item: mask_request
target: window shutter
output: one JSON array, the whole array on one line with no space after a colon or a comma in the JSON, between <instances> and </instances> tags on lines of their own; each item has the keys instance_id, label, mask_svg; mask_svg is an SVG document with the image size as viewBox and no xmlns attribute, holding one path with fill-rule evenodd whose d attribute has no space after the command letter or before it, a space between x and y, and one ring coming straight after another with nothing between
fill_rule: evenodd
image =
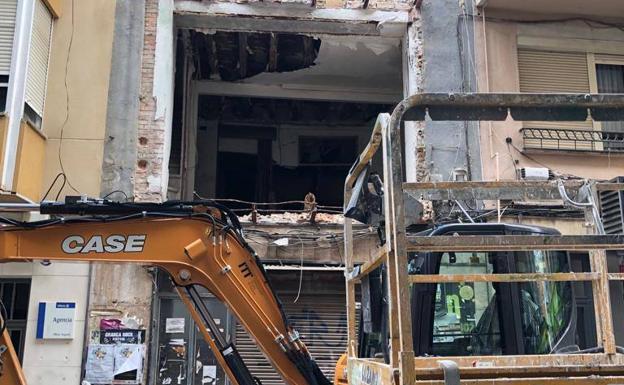
<instances>
[{"instance_id":1,"label":"window shutter","mask_svg":"<svg viewBox=\"0 0 624 385\"><path fill-rule=\"evenodd\" d=\"M42 0L36 0L33 21L28 68L28 74L26 88L26 102L41 118L43 115L49 59L51 41L52 23L53 19L51 14L47 7Z\"/></svg>"},{"instance_id":2,"label":"window shutter","mask_svg":"<svg viewBox=\"0 0 624 385\"><path fill-rule=\"evenodd\" d=\"M518 55L520 92L535 93L590 93L589 75L586 53L572 53L539 51L520 49ZM544 128L592 129L592 122L525 122L525 126L537 123L537 127Z\"/></svg>"},{"instance_id":3,"label":"window shutter","mask_svg":"<svg viewBox=\"0 0 624 385\"><path fill-rule=\"evenodd\" d=\"M594 55L596 64L605 64L620 65L624 66L624 56L622 55L600 54L596 54Z\"/></svg>"},{"instance_id":4,"label":"window shutter","mask_svg":"<svg viewBox=\"0 0 624 385\"><path fill-rule=\"evenodd\" d=\"M520 92L533 93L590 93L589 73L586 53L536 51L538 50L518 49L519 84ZM537 146L541 148L578 149L591 149L591 141L554 140L525 139L525 147ZM546 128L564 130L593 130L591 119L583 122L561 122L525 121L523 125L526 128ZM553 137L566 138L566 134L560 135L551 131Z\"/></svg>"},{"instance_id":5,"label":"window shutter","mask_svg":"<svg viewBox=\"0 0 624 385\"><path fill-rule=\"evenodd\" d=\"M12 51L16 16L17 0L0 0L0 75L9 75L10 71Z\"/></svg>"}]
</instances>

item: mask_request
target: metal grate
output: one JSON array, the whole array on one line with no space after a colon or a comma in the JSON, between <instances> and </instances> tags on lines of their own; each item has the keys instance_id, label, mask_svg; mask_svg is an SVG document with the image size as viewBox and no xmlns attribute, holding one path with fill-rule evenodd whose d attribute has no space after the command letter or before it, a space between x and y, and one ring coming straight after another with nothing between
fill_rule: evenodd
<instances>
[{"instance_id":1,"label":"metal grate","mask_svg":"<svg viewBox=\"0 0 624 385\"><path fill-rule=\"evenodd\" d=\"M619 152L624 152L624 132L612 132L588 130L554 129L550 128L522 128L522 132L524 143L524 149L556 150L573 151Z\"/></svg>"},{"instance_id":2,"label":"metal grate","mask_svg":"<svg viewBox=\"0 0 624 385\"><path fill-rule=\"evenodd\" d=\"M623 211L624 191L620 190L620 191L599 191L600 205L600 210L604 228L607 234L624 234ZM624 183L624 177L620 176L613 179L611 182L618 183Z\"/></svg>"}]
</instances>

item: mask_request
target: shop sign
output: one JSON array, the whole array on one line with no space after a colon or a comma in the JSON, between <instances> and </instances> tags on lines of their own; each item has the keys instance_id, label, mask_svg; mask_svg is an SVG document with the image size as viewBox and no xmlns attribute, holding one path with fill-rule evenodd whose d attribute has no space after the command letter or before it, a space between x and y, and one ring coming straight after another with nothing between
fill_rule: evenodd
<instances>
[{"instance_id":1,"label":"shop sign","mask_svg":"<svg viewBox=\"0 0 624 385\"><path fill-rule=\"evenodd\" d=\"M38 311L36 339L74 339L74 329L76 302L39 302Z\"/></svg>"},{"instance_id":2,"label":"shop sign","mask_svg":"<svg viewBox=\"0 0 624 385\"><path fill-rule=\"evenodd\" d=\"M129 329L122 329L118 330L101 330L99 334L101 344L140 344L144 342L145 330Z\"/></svg>"}]
</instances>

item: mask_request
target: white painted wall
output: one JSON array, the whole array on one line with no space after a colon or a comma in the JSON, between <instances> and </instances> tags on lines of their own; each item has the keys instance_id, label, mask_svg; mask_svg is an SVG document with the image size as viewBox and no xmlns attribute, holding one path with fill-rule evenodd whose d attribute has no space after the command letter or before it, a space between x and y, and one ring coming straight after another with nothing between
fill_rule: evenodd
<instances>
[{"instance_id":1,"label":"white painted wall","mask_svg":"<svg viewBox=\"0 0 624 385\"><path fill-rule=\"evenodd\" d=\"M55 262L48 266L44 266L37 262L31 263L10 263L0 264L0 277L7 278L31 278L31 289L28 312L23 362L23 368L29 385L76 385L80 383L84 340L85 321L87 304L89 264L85 263L71 263ZM35 340L38 311L38 303L42 301L61 301L76 302L75 334L73 340Z\"/></svg>"}]
</instances>

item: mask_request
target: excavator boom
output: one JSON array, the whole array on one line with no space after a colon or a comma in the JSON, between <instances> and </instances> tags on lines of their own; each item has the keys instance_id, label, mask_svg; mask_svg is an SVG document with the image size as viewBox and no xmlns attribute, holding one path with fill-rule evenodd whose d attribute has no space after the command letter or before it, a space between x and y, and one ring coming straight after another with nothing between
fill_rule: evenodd
<instances>
[{"instance_id":1,"label":"excavator boom","mask_svg":"<svg viewBox=\"0 0 624 385\"><path fill-rule=\"evenodd\" d=\"M152 205L148 206L111 204L107 210L101 202L66 206L58 205L42 207L41 213L62 212L86 214L73 219L53 219L41 222L27 223L4 220L10 224L0 231L0 262L22 262L35 260L134 263L156 266L168 272L191 315L198 324L205 326L199 329L232 382L239 385L252 385L259 382L248 371L233 345L224 340L214 328L210 314L198 295L196 287L200 286L208 290L228 307L250 334L284 380L289 385L325 385L330 383L322 374L295 330L291 327L256 255L243 239L237 219L223 208L192 205ZM25 385L17 359L5 331L0 345L9 348L2 356L4 370L0 378L0 385Z\"/></svg>"}]
</instances>

